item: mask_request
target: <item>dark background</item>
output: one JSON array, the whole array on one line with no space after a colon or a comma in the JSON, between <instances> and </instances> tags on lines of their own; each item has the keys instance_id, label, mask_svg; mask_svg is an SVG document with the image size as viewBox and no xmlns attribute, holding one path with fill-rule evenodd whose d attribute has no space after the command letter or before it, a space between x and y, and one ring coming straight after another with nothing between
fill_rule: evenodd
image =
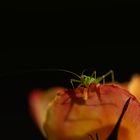
<instances>
[{"instance_id":1,"label":"dark background","mask_svg":"<svg viewBox=\"0 0 140 140\"><path fill-rule=\"evenodd\" d=\"M31 91L36 88L41 88L45 89L51 86L60 85L70 87L69 80L71 78L76 78L72 75L64 72L50 71L39 71L43 68L53 68L55 69L60 68L70 70L79 74L83 69L87 69L87 75L90 75L93 70L97 70L97 75L102 75L112 69L114 70L116 80L121 82L128 81L133 73L140 73L139 42L138 18L135 18L136 14L133 13L127 9L123 9L128 2L123 2L115 9L102 9L99 7L108 7L107 3L103 4L97 3L98 9L90 9L82 8L78 9L74 8L68 9L51 7L47 8L44 6L36 8L25 6L9 8L10 7L3 7L2 11L3 16L1 21L2 23L0 58L0 93L1 97L0 106L1 138L5 140L10 139L24 139L43 140L44 138L35 125L30 116L28 104L28 96ZM129 6L131 5L129 1ZM31 72L24 72L29 71Z\"/></svg>"},{"instance_id":2,"label":"dark background","mask_svg":"<svg viewBox=\"0 0 140 140\"><path fill-rule=\"evenodd\" d=\"M2 131L3 138L6 139L12 138L17 139L26 139L43 140L43 138L33 122L29 113L28 100L29 93L34 89L41 88L45 89L51 86L56 86L58 85L70 87L69 78L75 78L73 75L62 72L48 71L44 72L38 71L34 72L32 70L38 70L41 68L61 68L70 70L74 72L79 73L84 69L88 69L87 74L91 74L92 70L97 70L97 74L100 75L107 72L112 68L115 72L115 76L116 80L123 82L129 80L133 73L140 73L139 55L137 47L131 46L131 49L128 48L127 51L119 48L121 46L122 48L125 47L121 45L102 46L95 45L89 46L85 46L79 47L75 46L75 48L71 47L67 47L63 48L59 47L49 47L52 45L48 44L46 48L12 48L4 50L1 50L0 55L1 71L0 84L1 90L0 115ZM26 70L30 70L33 72L28 73L24 72L18 73L19 71L23 71Z\"/></svg>"}]
</instances>

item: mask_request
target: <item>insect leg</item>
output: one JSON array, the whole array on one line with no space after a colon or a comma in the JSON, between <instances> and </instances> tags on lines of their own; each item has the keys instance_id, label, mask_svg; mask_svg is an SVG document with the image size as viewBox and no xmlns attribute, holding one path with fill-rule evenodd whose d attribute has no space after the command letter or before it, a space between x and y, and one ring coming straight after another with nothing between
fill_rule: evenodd
<instances>
[{"instance_id":1,"label":"insect leg","mask_svg":"<svg viewBox=\"0 0 140 140\"><path fill-rule=\"evenodd\" d=\"M111 74L112 82L114 82L114 72L115 71L111 70L110 71L102 76L103 84L105 83L105 77L106 77Z\"/></svg>"},{"instance_id":2,"label":"insect leg","mask_svg":"<svg viewBox=\"0 0 140 140\"><path fill-rule=\"evenodd\" d=\"M74 88L74 83L73 85L74 82L81 83L81 81L80 80L72 79L70 81L73 88Z\"/></svg>"},{"instance_id":3,"label":"insect leg","mask_svg":"<svg viewBox=\"0 0 140 140\"><path fill-rule=\"evenodd\" d=\"M92 75L90 76L93 77L93 75L96 80L96 71L93 71Z\"/></svg>"},{"instance_id":4,"label":"insect leg","mask_svg":"<svg viewBox=\"0 0 140 140\"><path fill-rule=\"evenodd\" d=\"M84 74L86 70L85 68L81 73L81 76L84 75Z\"/></svg>"}]
</instances>

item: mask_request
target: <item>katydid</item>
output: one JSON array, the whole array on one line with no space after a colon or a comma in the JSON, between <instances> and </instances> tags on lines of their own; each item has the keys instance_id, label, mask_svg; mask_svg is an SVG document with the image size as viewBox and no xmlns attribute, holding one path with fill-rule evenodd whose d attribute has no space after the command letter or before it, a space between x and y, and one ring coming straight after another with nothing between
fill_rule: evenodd
<instances>
[{"instance_id":1,"label":"katydid","mask_svg":"<svg viewBox=\"0 0 140 140\"><path fill-rule=\"evenodd\" d=\"M74 84L72 83L76 82L74 83L79 83L79 87L82 86L88 87L90 84L99 84L102 80L104 85L105 82L105 78L110 75L111 75L112 82L114 82L114 72L115 71L111 70L105 74L99 77L96 77L96 71L92 71L94 72L90 75L92 76L88 76L84 74L84 70L81 75L79 75L71 71L63 69L58 69L58 71L62 71L70 73L74 75L80 79L70 79L70 82L73 88L74 88Z\"/></svg>"},{"instance_id":2,"label":"katydid","mask_svg":"<svg viewBox=\"0 0 140 140\"><path fill-rule=\"evenodd\" d=\"M87 100L88 98L89 87L91 84L95 84L96 85L100 83L102 80L104 85L105 81L105 78L109 75L111 74L112 82L114 82L114 74L113 70L111 70L105 74L99 77L96 77L96 71L93 71L92 75L90 76L84 75L83 72L84 74L84 70L80 76L75 73L68 70L60 69L58 70L60 71L64 71L72 74L79 78L80 79L70 79L70 82L73 88L74 88L74 84L72 83L76 82L74 83L79 83L78 87L82 86L86 87L83 92L83 96L84 100ZM100 95L97 94L100 99ZM96 89L97 91L97 88Z\"/></svg>"},{"instance_id":3,"label":"katydid","mask_svg":"<svg viewBox=\"0 0 140 140\"><path fill-rule=\"evenodd\" d=\"M72 83L79 83L79 86L77 87L83 86L87 87L91 84L98 84L102 81L104 85L105 81L105 78L110 75L111 75L112 81L113 83L114 81L114 74L113 70L111 70L105 74L99 77L96 77L96 71L92 71L94 72L90 75L92 76L88 76L84 74L84 70L81 75L79 75L71 71L63 69L47 69L43 68L45 69L33 70L27 70L15 72L15 76L17 74L21 74L19 75L26 73L34 72L37 71L35 72L42 71L62 71L73 74L74 75L79 78L77 79L70 79L70 82L73 88L74 88L74 84ZM4 76L9 74L1 74L0 76Z\"/></svg>"}]
</instances>

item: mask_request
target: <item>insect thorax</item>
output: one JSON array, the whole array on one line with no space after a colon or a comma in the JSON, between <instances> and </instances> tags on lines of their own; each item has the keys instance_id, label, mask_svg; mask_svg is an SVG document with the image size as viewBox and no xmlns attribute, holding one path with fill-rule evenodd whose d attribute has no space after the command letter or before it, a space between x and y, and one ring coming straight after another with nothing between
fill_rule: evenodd
<instances>
[{"instance_id":1,"label":"insect thorax","mask_svg":"<svg viewBox=\"0 0 140 140\"><path fill-rule=\"evenodd\" d=\"M92 83L96 83L96 79L90 76L83 75L81 78L82 84L83 82L83 85L87 86L91 84Z\"/></svg>"}]
</instances>

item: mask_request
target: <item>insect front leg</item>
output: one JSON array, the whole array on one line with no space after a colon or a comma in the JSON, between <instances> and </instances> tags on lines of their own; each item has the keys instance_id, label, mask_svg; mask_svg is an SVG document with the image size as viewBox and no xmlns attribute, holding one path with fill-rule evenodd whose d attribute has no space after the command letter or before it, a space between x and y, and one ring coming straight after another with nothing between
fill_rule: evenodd
<instances>
[{"instance_id":1,"label":"insect front leg","mask_svg":"<svg viewBox=\"0 0 140 140\"><path fill-rule=\"evenodd\" d=\"M73 85L74 82L78 83L82 83L81 82L80 80L72 79L70 81L73 88L74 88L74 83Z\"/></svg>"}]
</instances>

